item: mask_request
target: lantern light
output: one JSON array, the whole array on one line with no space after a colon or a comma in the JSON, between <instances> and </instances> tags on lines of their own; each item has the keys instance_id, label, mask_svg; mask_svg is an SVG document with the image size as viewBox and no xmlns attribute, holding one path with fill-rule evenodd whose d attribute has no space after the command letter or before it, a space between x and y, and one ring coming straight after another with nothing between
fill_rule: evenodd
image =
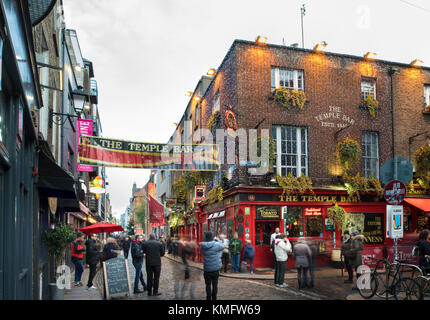
<instances>
[{"instance_id":1,"label":"lantern light","mask_svg":"<svg viewBox=\"0 0 430 320\"><path fill-rule=\"evenodd\" d=\"M211 68L211 69L208 70L207 75L208 76L215 76L216 72L217 72L216 69Z\"/></svg>"},{"instance_id":2,"label":"lantern light","mask_svg":"<svg viewBox=\"0 0 430 320\"><path fill-rule=\"evenodd\" d=\"M422 66L423 62L423 61L419 59L415 59L415 60L411 62L411 66L415 67L419 67Z\"/></svg>"},{"instance_id":3,"label":"lantern light","mask_svg":"<svg viewBox=\"0 0 430 320\"><path fill-rule=\"evenodd\" d=\"M376 53L372 52L367 52L364 57L367 60L374 60L376 57Z\"/></svg>"},{"instance_id":4,"label":"lantern light","mask_svg":"<svg viewBox=\"0 0 430 320\"><path fill-rule=\"evenodd\" d=\"M317 52L323 52L327 46L329 44L325 41L321 41L323 42L317 44L314 48L314 51Z\"/></svg>"},{"instance_id":5,"label":"lantern light","mask_svg":"<svg viewBox=\"0 0 430 320\"><path fill-rule=\"evenodd\" d=\"M197 102L201 101L201 97L197 96L195 96L193 100Z\"/></svg>"},{"instance_id":6,"label":"lantern light","mask_svg":"<svg viewBox=\"0 0 430 320\"><path fill-rule=\"evenodd\" d=\"M256 40L256 43L260 45L262 45L267 44L268 38L269 37L263 36L258 36Z\"/></svg>"},{"instance_id":7,"label":"lantern light","mask_svg":"<svg viewBox=\"0 0 430 320\"><path fill-rule=\"evenodd\" d=\"M185 96L190 97L191 97L193 93L191 91L187 91L185 94Z\"/></svg>"}]
</instances>

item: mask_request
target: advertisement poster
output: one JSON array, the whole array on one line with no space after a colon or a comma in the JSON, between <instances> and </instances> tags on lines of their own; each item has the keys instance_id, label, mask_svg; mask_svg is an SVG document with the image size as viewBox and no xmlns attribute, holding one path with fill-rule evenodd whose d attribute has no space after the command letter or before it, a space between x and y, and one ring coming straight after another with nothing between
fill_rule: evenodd
<instances>
[{"instance_id":1,"label":"advertisement poster","mask_svg":"<svg viewBox=\"0 0 430 320\"><path fill-rule=\"evenodd\" d=\"M82 119L78 119L77 122L77 153L79 156L79 140L81 135L92 136L93 132L93 122L92 120ZM77 169L78 172L93 172L93 167L86 165L82 165L78 164ZM79 164L79 159L78 162Z\"/></svg>"}]
</instances>

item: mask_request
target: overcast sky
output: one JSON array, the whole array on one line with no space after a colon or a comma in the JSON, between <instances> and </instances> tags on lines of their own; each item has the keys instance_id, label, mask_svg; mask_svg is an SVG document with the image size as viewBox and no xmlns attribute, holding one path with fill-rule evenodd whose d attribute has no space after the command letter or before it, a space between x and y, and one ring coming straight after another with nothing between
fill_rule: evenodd
<instances>
[{"instance_id":1,"label":"overcast sky","mask_svg":"<svg viewBox=\"0 0 430 320\"><path fill-rule=\"evenodd\" d=\"M94 63L95 76L99 87L99 108L104 137L147 142L167 143L175 128L172 123L179 122L188 102L185 92L194 90L200 77L211 68L218 68L231 45L235 39L254 40L258 34L269 37L269 43L284 44L301 43L300 7L306 3L305 30L305 48L312 48L318 42L325 40L328 44L327 51L363 56L368 51L376 52L379 59L408 63L417 58L423 60L426 66L430 66L430 45L427 36L430 18L430 4L428 0L375 0L371 1L319 0L162 0L63 0L67 28L76 29L83 56ZM114 214L122 214L130 200L133 181L140 187L146 183L149 176L149 170L121 169L107 169L109 187Z\"/></svg>"}]
</instances>

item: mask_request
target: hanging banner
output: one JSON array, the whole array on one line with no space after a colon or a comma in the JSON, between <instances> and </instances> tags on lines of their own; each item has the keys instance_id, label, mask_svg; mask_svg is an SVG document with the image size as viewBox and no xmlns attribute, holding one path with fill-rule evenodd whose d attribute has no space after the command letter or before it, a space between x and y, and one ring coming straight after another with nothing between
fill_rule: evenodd
<instances>
[{"instance_id":1,"label":"hanging banner","mask_svg":"<svg viewBox=\"0 0 430 320\"><path fill-rule=\"evenodd\" d=\"M153 223L161 223L164 221L165 217L164 210L164 206L161 204L150 195L149 194L148 199L149 199L148 204L150 218L150 222Z\"/></svg>"},{"instance_id":2,"label":"hanging banner","mask_svg":"<svg viewBox=\"0 0 430 320\"><path fill-rule=\"evenodd\" d=\"M81 135L80 140L78 162L81 165L85 165L109 167L134 168L140 168L161 170L198 171L219 171L218 150L218 145L187 145L134 142Z\"/></svg>"},{"instance_id":3,"label":"hanging banner","mask_svg":"<svg viewBox=\"0 0 430 320\"><path fill-rule=\"evenodd\" d=\"M79 153L79 138L81 135L92 136L93 130L93 122L92 120L82 119L78 119L77 122L77 135L78 139L77 143L78 155ZM80 172L93 172L93 168L91 166L85 165L78 165L77 167L77 171Z\"/></svg>"}]
</instances>

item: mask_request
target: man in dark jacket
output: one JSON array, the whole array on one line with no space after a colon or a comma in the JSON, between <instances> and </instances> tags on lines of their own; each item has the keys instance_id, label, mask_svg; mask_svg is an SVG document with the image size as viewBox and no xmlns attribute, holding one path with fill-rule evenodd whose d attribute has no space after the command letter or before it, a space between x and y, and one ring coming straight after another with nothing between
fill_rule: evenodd
<instances>
[{"instance_id":1,"label":"man in dark jacket","mask_svg":"<svg viewBox=\"0 0 430 320\"><path fill-rule=\"evenodd\" d=\"M135 274L134 289L134 293L137 294L142 293L147 290L147 286L144 280L143 275L142 268L144 256L143 247L142 249L143 243L143 239L144 239L142 235L137 235L135 240L133 242L132 240L131 249L132 260L133 266L134 266L136 271ZM143 287L143 291L139 291L139 279Z\"/></svg>"},{"instance_id":2,"label":"man in dark jacket","mask_svg":"<svg viewBox=\"0 0 430 320\"><path fill-rule=\"evenodd\" d=\"M90 268L90 272L87 287L88 290L93 290L97 288L93 285L93 280L96 274L97 270L97 265L99 261L99 253L100 247L97 242L98 239L96 234L92 234L85 244L86 248L86 261Z\"/></svg>"},{"instance_id":3,"label":"man in dark jacket","mask_svg":"<svg viewBox=\"0 0 430 320\"><path fill-rule=\"evenodd\" d=\"M427 274L430 270L430 264L428 256L430 256L430 234L429 230L424 230L420 233L419 237L419 241L417 245L419 249L419 265L423 272Z\"/></svg>"},{"instance_id":4,"label":"man in dark jacket","mask_svg":"<svg viewBox=\"0 0 430 320\"><path fill-rule=\"evenodd\" d=\"M130 237L126 236L122 242L122 247L124 254L124 256L126 260L128 259L131 243L132 241Z\"/></svg>"},{"instance_id":5,"label":"man in dark jacket","mask_svg":"<svg viewBox=\"0 0 430 320\"><path fill-rule=\"evenodd\" d=\"M111 237L107 239L107 244L104 246L103 251L103 257L104 261L115 258L117 257L121 250L117 243L117 240Z\"/></svg>"},{"instance_id":6,"label":"man in dark jacket","mask_svg":"<svg viewBox=\"0 0 430 320\"><path fill-rule=\"evenodd\" d=\"M164 256L165 252L163 244L159 241L155 240L155 235L151 234L148 241L144 242L142 246L144 252L146 256L146 260L147 284L148 296L158 296L162 294L158 292L159 286L159 279L161 271L161 257Z\"/></svg>"}]
</instances>

